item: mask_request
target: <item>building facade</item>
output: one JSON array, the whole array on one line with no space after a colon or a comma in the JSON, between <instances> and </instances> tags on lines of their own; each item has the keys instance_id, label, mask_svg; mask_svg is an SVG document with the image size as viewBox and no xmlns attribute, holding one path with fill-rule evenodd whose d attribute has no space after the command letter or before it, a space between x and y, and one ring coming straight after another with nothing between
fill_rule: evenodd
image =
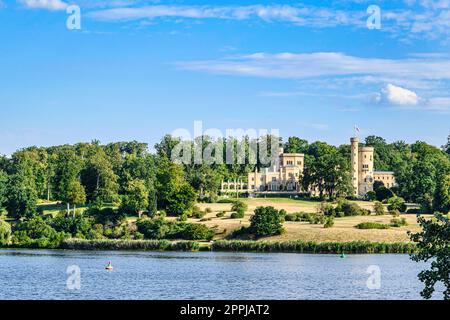
<instances>
[{"instance_id":1,"label":"building facade","mask_svg":"<svg viewBox=\"0 0 450 320\"><path fill-rule=\"evenodd\" d=\"M300 153L285 153L280 148L278 159L276 163L273 167L264 169L260 171L256 168L254 172L248 174L247 182L243 181L222 182L221 193L240 193L281 192L295 193L304 192L316 192L309 190L302 190L301 185L301 181L304 169L304 161L305 155ZM374 147L360 147L358 138L351 138L351 160L352 184L354 188L355 196L365 196L368 192L373 190L374 181L381 181L386 187L390 188L396 186L396 180L393 172L379 171L374 170Z\"/></svg>"}]
</instances>

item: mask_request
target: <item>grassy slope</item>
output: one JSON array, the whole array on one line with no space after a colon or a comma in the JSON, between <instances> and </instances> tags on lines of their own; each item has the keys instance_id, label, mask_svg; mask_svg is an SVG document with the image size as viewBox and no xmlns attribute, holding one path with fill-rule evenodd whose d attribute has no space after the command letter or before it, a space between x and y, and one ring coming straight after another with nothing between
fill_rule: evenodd
<instances>
[{"instance_id":1,"label":"grassy slope","mask_svg":"<svg viewBox=\"0 0 450 320\"><path fill-rule=\"evenodd\" d=\"M405 242L410 241L406 231L415 231L419 230L415 215L402 215L408 221L408 226L399 228L393 228L385 230L361 230L354 228L358 223L371 221L369 222L389 223L392 218L389 214L384 216L363 216L339 218L335 219L335 224L333 228L326 229L321 225L313 225L306 222L285 222L286 233L280 236L271 237L264 240L297 240L322 242L329 241L354 241ZM272 206L278 209L284 209L289 213L302 211L315 213L319 202L300 200L285 198L260 198L256 199L240 199L248 204L249 208L244 219L230 219L231 204L197 204L201 209L210 208L214 211L206 215L205 218L211 218L211 221L201 221L198 219L189 219L189 222L204 223L209 227L213 227L217 226L220 233L216 238L223 239L226 235L243 226L249 226L249 219L257 206ZM66 210L65 204L49 203L38 205L44 209L44 214L50 214L55 215L61 210ZM367 209L372 209L373 204L369 202L357 201L358 205ZM221 211L228 211L224 218L217 218L216 214ZM128 217L129 222L133 222L138 218L134 217ZM81 207L79 208L85 210L86 208Z\"/></svg>"},{"instance_id":2,"label":"grassy slope","mask_svg":"<svg viewBox=\"0 0 450 320\"><path fill-rule=\"evenodd\" d=\"M392 218L389 214L384 216L363 216L339 218L335 218L335 224L333 228L326 229L321 225L313 225L306 222L285 222L286 233L282 235L268 238L265 240L298 240L324 242L327 241L356 241L360 240L365 241L392 242L408 242L409 238L406 231L416 231L420 228L417 223L415 215L402 215L408 221L408 226L399 228L393 228L385 230L361 230L354 228L358 223L371 221L372 222L389 223ZM243 199L250 206L244 219L229 219L230 214L228 211L224 218L217 218L216 213L223 210L230 211L232 205L228 204L199 204L200 209L210 208L214 211L204 217L212 219L209 221L201 222L210 227L217 226L220 233L226 230L226 233L218 236L217 239L222 239L225 235L242 226L248 226L250 218L255 208L259 206L272 206L278 209L284 209L289 213L302 211L316 213L316 208L319 203L310 201L278 198L272 199ZM373 203L359 201L357 202L362 208L372 209ZM191 222L199 222L199 219L190 219Z\"/></svg>"}]
</instances>

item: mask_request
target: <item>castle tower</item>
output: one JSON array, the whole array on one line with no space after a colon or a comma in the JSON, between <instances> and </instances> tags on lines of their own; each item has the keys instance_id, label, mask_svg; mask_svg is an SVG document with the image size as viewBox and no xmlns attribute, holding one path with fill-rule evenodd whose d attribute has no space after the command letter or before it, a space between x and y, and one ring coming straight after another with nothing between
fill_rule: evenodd
<instances>
[{"instance_id":1,"label":"castle tower","mask_svg":"<svg viewBox=\"0 0 450 320\"><path fill-rule=\"evenodd\" d=\"M359 165L358 180L359 184L358 185L358 189L359 195L363 196L369 191L373 191L374 171L374 147L364 147L359 150Z\"/></svg>"},{"instance_id":2,"label":"castle tower","mask_svg":"<svg viewBox=\"0 0 450 320\"><path fill-rule=\"evenodd\" d=\"M355 195L356 197L359 193L359 140L357 137L353 137L352 139L351 137L351 160L352 180L352 184L354 188Z\"/></svg>"}]
</instances>

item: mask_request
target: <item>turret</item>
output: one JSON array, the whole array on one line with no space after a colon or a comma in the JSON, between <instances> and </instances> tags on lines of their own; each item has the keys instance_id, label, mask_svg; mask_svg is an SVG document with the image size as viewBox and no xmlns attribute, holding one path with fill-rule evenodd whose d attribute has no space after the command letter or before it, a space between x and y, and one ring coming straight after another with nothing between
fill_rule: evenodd
<instances>
[{"instance_id":1,"label":"turret","mask_svg":"<svg viewBox=\"0 0 450 320\"><path fill-rule=\"evenodd\" d=\"M355 195L356 197L359 193L359 140L357 137L353 137L352 139L351 137L351 160L352 180L352 184L354 188Z\"/></svg>"}]
</instances>

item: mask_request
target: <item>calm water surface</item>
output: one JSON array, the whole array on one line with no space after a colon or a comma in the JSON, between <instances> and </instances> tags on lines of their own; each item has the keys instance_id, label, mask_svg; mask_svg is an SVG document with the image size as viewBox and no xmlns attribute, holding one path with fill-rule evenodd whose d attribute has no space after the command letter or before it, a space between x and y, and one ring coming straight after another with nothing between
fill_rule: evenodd
<instances>
[{"instance_id":1,"label":"calm water surface","mask_svg":"<svg viewBox=\"0 0 450 320\"><path fill-rule=\"evenodd\" d=\"M0 299L222 299L226 300L241 299L288 299L292 300L307 299L420 299L421 284L417 279L417 274L427 266L410 261L409 255L349 255L345 260L336 255L229 253L205 252L191 253L169 252L105 252L30 250L0 250ZM81 290L71 290L67 288L67 267L75 264L81 269ZM369 275L366 268L376 264L381 270L381 288L377 290L370 290L366 285ZM109 259L113 262L114 272L108 272L104 268Z\"/></svg>"}]
</instances>

